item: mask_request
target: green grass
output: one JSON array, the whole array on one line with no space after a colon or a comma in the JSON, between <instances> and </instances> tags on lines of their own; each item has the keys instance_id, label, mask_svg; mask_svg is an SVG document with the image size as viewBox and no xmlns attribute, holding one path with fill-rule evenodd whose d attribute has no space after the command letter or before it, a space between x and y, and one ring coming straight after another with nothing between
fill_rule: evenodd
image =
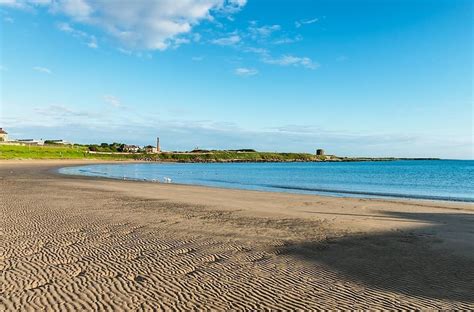
<instances>
[{"instance_id":1,"label":"green grass","mask_svg":"<svg viewBox=\"0 0 474 312\"><path fill-rule=\"evenodd\" d=\"M87 148L79 146L75 147L59 146L28 146L6 145L0 145L0 159L129 159L128 155L105 155L91 154L87 153Z\"/></svg>"},{"instance_id":2,"label":"green grass","mask_svg":"<svg viewBox=\"0 0 474 312\"><path fill-rule=\"evenodd\" d=\"M302 153L283 153L261 152L212 151L207 153L172 153L150 154L129 154L125 155L121 154L96 154L88 153L87 146L76 146L72 147L47 145L49 146L30 146L0 145L0 159L92 159L115 160L139 160L158 161L181 162L212 162L235 161L255 162L260 161L312 161L322 159L318 156Z\"/></svg>"},{"instance_id":3,"label":"green grass","mask_svg":"<svg viewBox=\"0 0 474 312\"><path fill-rule=\"evenodd\" d=\"M208 153L189 153L185 154L171 153L162 153L154 156L161 160L166 160L188 162L207 162L230 161L249 161L247 162L256 161L311 161L316 160L316 156L310 154L296 153L283 153L261 152L243 152L221 151L213 151Z\"/></svg>"}]
</instances>

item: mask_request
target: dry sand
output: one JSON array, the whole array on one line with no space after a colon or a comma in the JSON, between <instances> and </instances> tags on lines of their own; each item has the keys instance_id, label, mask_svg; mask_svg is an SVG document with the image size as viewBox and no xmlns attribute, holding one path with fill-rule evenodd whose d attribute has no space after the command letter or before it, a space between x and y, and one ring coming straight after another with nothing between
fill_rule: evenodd
<instances>
[{"instance_id":1,"label":"dry sand","mask_svg":"<svg viewBox=\"0 0 474 312\"><path fill-rule=\"evenodd\" d=\"M0 254L0 310L114 310L291 309L474 309L474 206L470 204L422 201L389 201L272 193L110 180L58 175L52 169L79 162L37 161L2 161L0 165Z\"/></svg>"}]
</instances>

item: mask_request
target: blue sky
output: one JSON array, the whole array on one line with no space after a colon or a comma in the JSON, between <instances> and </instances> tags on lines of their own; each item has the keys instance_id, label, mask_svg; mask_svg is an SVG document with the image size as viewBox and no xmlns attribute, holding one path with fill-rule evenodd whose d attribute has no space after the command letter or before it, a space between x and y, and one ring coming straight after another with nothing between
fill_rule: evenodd
<instances>
[{"instance_id":1,"label":"blue sky","mask_svg":"<svg viewBox=\"0 0 474 312\"><path fill-rule=\"evenodd\" d=\"M0 127L6 128L12 138L61 138L82 143L118 141L143 145L153 143L156 136L160 136L163 148L169 150L200 148L254 148L258 150L312 152L321 146L332 154L352 156L376 156L473 158L472 60L473 24L473 2L469 0L304 1L222 0L185 1L130 1L80 0L60 1L38 0L0 0L0 79Z\"/></svg>"}]
</instances>

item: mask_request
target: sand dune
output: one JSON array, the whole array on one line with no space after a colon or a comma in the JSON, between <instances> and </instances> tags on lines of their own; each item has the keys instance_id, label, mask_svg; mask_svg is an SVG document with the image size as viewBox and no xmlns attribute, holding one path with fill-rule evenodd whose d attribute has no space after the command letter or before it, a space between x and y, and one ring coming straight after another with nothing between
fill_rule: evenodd
<instances>
[{"instance_id":1,"label":"sand dune","mask_svg":"<svg viewBox=\"0 0 474 312\"><path fill-rule=\"evenodd\" d=\"M56 167L77 162L0 162L1 255L0 310L117 310L288 309L474 309L474 208L471 204L415 201L390 201L332 198L304 195L270 193L61 176L50 171Z\"/></svg>"}]
</instances>

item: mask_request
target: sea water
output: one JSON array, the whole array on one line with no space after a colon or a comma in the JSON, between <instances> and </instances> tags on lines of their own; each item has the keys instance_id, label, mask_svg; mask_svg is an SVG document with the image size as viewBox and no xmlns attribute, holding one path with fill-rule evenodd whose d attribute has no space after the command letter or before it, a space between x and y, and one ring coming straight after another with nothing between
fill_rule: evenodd
<instances>
[{"instance_id":1,"label":"sea water","mask_svg":"<svg viewBox=\"0 0 474 312\"><path fill-rule=\"evenodd\" d=\"M266 191L271 191L351 197L381 197L427 199L474 202L474 161L468 160L402 160L398 161L338 162L255 163L138 163L90 165L60 169L60 173L123 179L188 184L216 187Z\"/></svg>"}]
</instances>

